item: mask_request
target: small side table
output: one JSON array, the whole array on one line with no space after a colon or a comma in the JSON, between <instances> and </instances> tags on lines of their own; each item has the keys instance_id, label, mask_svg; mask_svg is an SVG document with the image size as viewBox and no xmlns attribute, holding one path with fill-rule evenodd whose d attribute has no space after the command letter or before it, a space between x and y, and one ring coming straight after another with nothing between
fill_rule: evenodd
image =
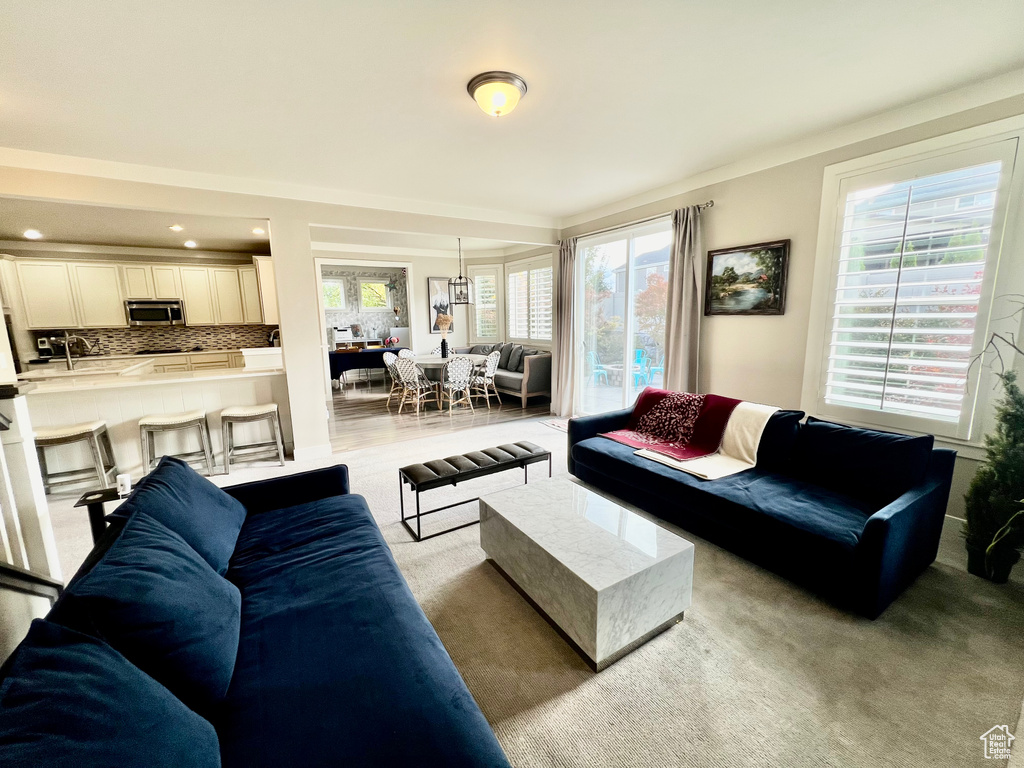
<instances>
[{"instance_id":1,"label":"small side table","mask_svg":"<svg viewBox=\"0 0 1024 768\"><path fill-rule=\"evenodd\" d=\"M88 514L94 544L98 543L106 528L106 517L104 511L104 503L112 501L117 501L121 499L116 487L86 492L81 496L74 506L76 508L85 506Z\"/></svg>"}]
</instances>

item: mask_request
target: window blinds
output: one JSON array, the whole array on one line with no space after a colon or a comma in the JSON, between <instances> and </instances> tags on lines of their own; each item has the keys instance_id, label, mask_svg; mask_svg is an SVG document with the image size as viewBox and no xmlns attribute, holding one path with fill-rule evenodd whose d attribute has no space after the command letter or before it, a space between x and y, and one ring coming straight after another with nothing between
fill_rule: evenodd
<instances>
[{"instance_id":1,"label":"window blinds","mask_svg":"<svg viewBox=\"0 0 1024 768\"><path fill-rule=\"evenodd\" d=\"M997 161L848 193L842 214L838 252L838 276L834 297L825 398L827 403L906 414L953 422L959 421L964 399L1002 163Z\"/></svg>"},{"instance_id":2,"label":"window blinds","mask_svg":"<svg viewBox=\"0 0 1024 768\"><path fill-rule=\"evenodd\" d=\"M509 338L527 340L550 341L552 337L553 299L553 270L550 265L544 266L537 265L523 268L509 273L507 278L508 332Z\"/></svg>"}]
</instances>

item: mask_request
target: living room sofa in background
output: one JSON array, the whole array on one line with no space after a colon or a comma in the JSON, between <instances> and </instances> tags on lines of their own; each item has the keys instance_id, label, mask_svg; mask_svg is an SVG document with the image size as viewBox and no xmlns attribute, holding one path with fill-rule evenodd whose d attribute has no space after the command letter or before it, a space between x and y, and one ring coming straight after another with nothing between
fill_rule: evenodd
<instances>
[{"instance_id":1,"label":"living room sofa in background","mask_svg":"<svg viewBox=\"0 0 1024 768\"><path fill-rule=\"evenodd\" d=\"M523 408L526 408L528 397L541 396L551 397L551 353L538 350L511 343L481 344L453 349L455 354L479 354L486 355L495 350L499 350L501 354L495 376L495 386L498 391L519 397Z\"/></svg>"},{"instance_id":2,"label":"living room sofa in background","mask_svg":"<svg viewBox=\"0 0 1024 768\"><path fill-rule=\"evenodd\" d=\"M915 437L839 425L809 417L804 425L800 411L778 411L771 417L762 437L755 468L716 480L705 480L634 454L635 449L598 434L628 427L632 408L570 420L568 428L568 471L590 484L806 586L870 618L874 619L936 559L951 482L956 451L934 448L932 436Z\"/></svg>"},{"instance_id":3,"label":"living room sofa in background","mask_svg":"<svg viewBox=\"0 0 1024 768\"><path fill-rule=\"evenodd\" d=\"M509 766L502 750L434 630L410 592L363 498L348 492L348 472L344 465L221 490L176 459L165 458L111 517L113 522L45 619L35 620L27 636L0 670L0 763L6 768L61 766L281 768L288 766Z\"/></svg>"}]
</instances>

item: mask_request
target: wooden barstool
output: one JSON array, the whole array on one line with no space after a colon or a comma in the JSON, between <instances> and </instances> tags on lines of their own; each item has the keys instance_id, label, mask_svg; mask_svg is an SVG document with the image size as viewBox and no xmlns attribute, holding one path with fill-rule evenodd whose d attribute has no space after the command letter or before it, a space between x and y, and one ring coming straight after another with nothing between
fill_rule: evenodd
<instances>
[{"instance_id":1,"label":"wooden barstool","mask_svg":"<svg viewBox=\"0 0 1024 768\"><path fill-rule=\"evenodd\" d=\"M143 417L139 422L144 471L148 473L157 459L164 455L171 455L187 462L205 461L208 475L214 475L213 455L210 440L209 427L205 411L196 410L182 413L151 415ZM157 454L155 446L155 434L161 432L177 431L197 429L202 450L180 454Z\"/></svg>"},{"instance_id":2,"label":"wooden barstool","mask_svg":"<svg viewBox=\"0 0 1024 768\"><path fill-rule=\"evenodd\" d=\"M39 429L35 433L35 443L45 491L48 495L53 486L80 483L95 475L101 489L111 487L118 472L105 422L101 420L79 424ZM50 473L47 468L45 448L76 443L87 442L93 458L93 466L84 468Z\"/></svg>"},{"instance_id":3,"label":"wooden barstool","mask_svg":"<svg viewBox=\"0 0 1024 768\"><path fill-rule=\"evenodd\" d=\"M285 466L285 457L278 408L276 402L256 405L227 407L221 411L222 433L225 472L229 474L232 458L236 456L240 459L249 460L269 458L277 458L281 466ZM264 421L269 422L275 440L239 446L234 446L234 424Z\"/></svg>"}]
</instances>

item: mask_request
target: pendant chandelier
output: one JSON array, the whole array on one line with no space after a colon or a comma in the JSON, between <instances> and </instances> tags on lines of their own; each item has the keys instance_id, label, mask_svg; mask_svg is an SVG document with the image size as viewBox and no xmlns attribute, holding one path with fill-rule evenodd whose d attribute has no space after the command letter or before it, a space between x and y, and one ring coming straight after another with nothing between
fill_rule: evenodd
<instances>
[{"instance_id":1,"label":"pendant chandelier","mask_svg":"<svg viewBox=\"0 0 1024 768\"><path fill-rule=\"evenodd\" d=\"M448 282L449 301L451 305L457 305L461 304L466 305L474 303L473 290L473 283L471 279L462 275L462 265L461 238L458 238L459 262L459 274L457 278L450 278Z\"/></svg>"}]
</instances>

